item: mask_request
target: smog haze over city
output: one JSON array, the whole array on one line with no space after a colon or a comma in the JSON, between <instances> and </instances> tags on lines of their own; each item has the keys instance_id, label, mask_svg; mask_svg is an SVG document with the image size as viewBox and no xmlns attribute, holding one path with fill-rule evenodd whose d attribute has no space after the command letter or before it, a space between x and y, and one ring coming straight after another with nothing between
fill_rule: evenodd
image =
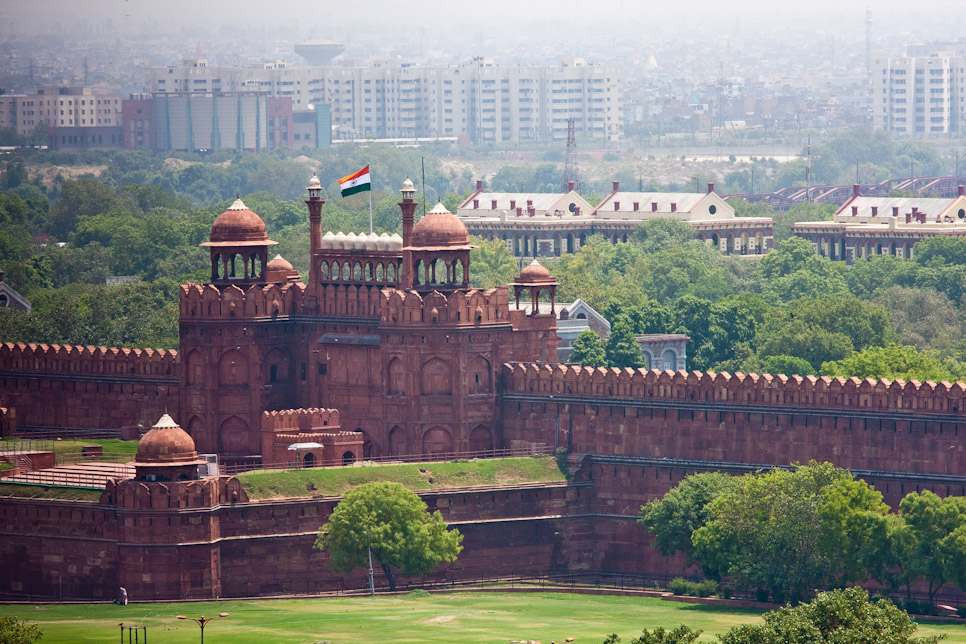
<instances>
[{"instance_id":1,"label":"smog haze over city","mask_svg":"<svg viewBox=\"0 0 966 644\"><path fill-rule=\"evenodd\" d=\"M322 38L347 43L344 58L363 62L374 57L413 62L458 62L467 56L484 56L505 64L552 64L562 57L580 56L595 64L633 63L636 58L654 55L659 64L672 64L676 56L711 57L716 74L720 63L744 68L754 63L736 60L744 55L767 57L771 61L807 57L811 64L832 64L843 55L863 58L866 44L866 11L872 10L871 46L877 51L899 56L906 44L959 38L966 13L958 0L911 3L898 0L788 2L687 0L671 3L607 0L600 2L495 0L486 4L437 0L404 3L376 0L357 6L331 2L227 0L149 2L145 0L9 0L0 6L0 35L6 47L28 56L42 56L45 48L56 45L63 60L70 51L56 37L69 36L104 47L105 54L147 58L148 64L173 64L178 57L193 57L199 47L207 59L224 64L239 63L249 58L283 57L299 63L291 48L299 41ZM5 67L16 71L20 57Z\"/></svg>"}]
</instances>

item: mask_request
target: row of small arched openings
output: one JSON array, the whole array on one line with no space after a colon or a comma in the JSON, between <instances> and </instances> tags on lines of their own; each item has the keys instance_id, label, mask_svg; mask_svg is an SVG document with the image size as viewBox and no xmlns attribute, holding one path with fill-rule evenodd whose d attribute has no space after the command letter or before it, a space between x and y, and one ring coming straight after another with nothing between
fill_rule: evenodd
<instances>
[{"instance_id":1,"label":"row of small arched openings","mask_svg":"<svg viewBox=\"0 0 966 644\"><path fill-rule=\"evenodd\" d=\"M425 261L418 259L414 262L414 285L454 284L459 285L467 281L466 266L462 258L455 258L450 263L441 258L436 258L431 260Z\"/></svg>"},{"instance_id":2,"label":"row of small arched openings","mask_svg":"<svg viewBox=\"0 0 966 644\"><path fill-rule=\"evenodd\" d=\"M341 263L337 261L321 261L319 265L319 274L322 281L331 282L369 282L394 284L398 280L400 269L397 262L355 262L351 264L347 261Z\"/></svg>"}]
</instances>

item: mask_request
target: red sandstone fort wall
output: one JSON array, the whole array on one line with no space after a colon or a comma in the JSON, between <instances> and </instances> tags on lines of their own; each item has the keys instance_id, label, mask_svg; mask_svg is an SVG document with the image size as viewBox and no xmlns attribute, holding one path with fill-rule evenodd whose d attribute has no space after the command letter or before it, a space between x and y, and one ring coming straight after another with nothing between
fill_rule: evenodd
<instances>
[{"instance_id":1,"label":"red sandstone fort wall","mask_svg":"<svg viewBox=\"0 0 966 644\"><path fill-rule=\"evenodd\" d=\"M216 505L209 509L186 510L174 502L167 508L151 494L151 501L134 509L83 502L4 498L0 503L4 538L0 540L0 556L15 564L0 572L0 594L57 596L110 599L123 584L134 599L257 595L365 587L365 572L360 569L347 576L327 568L327 556L312 549L315 538L339 499L331 497ZM473 578L521 574L545 574L553 569L590 568L582 559L595 553L593 525L588 514L592 494L589 484L553 484L446 491L424 494L430 510L438 509L450 523L464 534L464 551L457 562L435 575L440 578Z\"/></svg>"},{"instance_id":2,"label":"red sandstone fort wall","mask_svg":"<svg viewBox=\"0 0 966 644\"><path fill-rule=\"evenodd\" d=\"M958 438L959 431L966 431L963 384L757 376L579 368L570 366L513 364L504 367L502 407L504 441L511 446L555 439L577 453L768 465L784 465L816 459L852 469L954 475L966 473L966 449Z\"/></svg>"},{"instance_id":3,"label":"red sandstone fort wall","mask_svg":"<svg viewBox=\"0 0 966 644\"><path fill-rule=\"evenodd\" d=\"M177 415L180 367L176 351L161 350L5 343L0 346L0 397L6 406L16 409L18 427L116 428L141 424L149 427L166 411Z\"/></svg>"}]
</instances>

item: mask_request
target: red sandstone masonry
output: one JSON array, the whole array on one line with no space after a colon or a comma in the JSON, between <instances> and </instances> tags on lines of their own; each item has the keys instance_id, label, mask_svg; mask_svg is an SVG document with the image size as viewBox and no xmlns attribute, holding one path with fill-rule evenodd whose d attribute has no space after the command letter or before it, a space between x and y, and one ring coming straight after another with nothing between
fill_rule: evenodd
<instances>
[{"instance_id":1,"label":"red sandstone masonry","mask_svg":"<svg viewBox=\"0 0 966 644\"><path fill-rule=\"evenodd\" d=\"M45 372L55 374L86 374L138 378L179 378L180 372L177 351L160 349L132 349L128 348L11 343L5 343L0 346L0 371Z\"/></svg>"},{"instance_id":2,"label":"red sandstone masonry","mask_svg":"<svg viewBox=\"0 0 966 644\"><path fill-rule=\"evenodd\" d=\"M139 349L11 343L0 344L0 398L7 407L15 409L18 425L78 428L118 428L153 424L165 411L177 415L179 406L180 364L177 350Z\"/></svg>"},{"instance_id":3,"label":"red sandstone masonry","mask_svg":"<svg viewBox=\"0 0 966 644\"><path fill-rule=\"evenodd\" d=\"M385 324L403 325L433 322L444 324L461 323L470 325L478 323L508 322L508 293L506 287L498 287L489 291L471 290L464 294L458 291L448 297L436 292L423 296L414 291L368 288L364 286L327 284L319 287L320 315L379 318ZM180 318L251 318L296 315L303 313L306 285L300 282L285 284L252 285L244 289L234 284L222 290L212 285L182 284L180 290Z\"/></svg>"},{"instance_id":4,"label":"red sandstone masonry","mask_svg":"<svg viewBox=\"0 0 966 644\"><path fill-rule=\"evenodd\" d=\"M780 407L786 406L861 409L881 411L918 411L965 416L966 383L931 382L873 379L757 375L736 373L649 371L641 369L593 368L559 364L508 363L504 365L504 393L586 396L601 398L648 399L689 402L719 402Z\"/></svg>"}]
</instances>

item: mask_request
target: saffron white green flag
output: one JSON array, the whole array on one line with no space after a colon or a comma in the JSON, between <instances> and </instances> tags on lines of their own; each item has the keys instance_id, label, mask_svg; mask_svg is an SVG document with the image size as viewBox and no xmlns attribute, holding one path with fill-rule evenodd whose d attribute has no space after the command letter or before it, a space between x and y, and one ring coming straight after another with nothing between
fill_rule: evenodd
<instances>
[{"instance_id":1,"label":"saffron white green flag","mask_svg":"<svg viewBox=\"0 0 966 644\"><path fill-rule=\"evenodd\" d=\"M369 164L362 169L339 180L341 195L344 197L361 192L371 190L370 173Z\"/></svg>"}]
</instances>

